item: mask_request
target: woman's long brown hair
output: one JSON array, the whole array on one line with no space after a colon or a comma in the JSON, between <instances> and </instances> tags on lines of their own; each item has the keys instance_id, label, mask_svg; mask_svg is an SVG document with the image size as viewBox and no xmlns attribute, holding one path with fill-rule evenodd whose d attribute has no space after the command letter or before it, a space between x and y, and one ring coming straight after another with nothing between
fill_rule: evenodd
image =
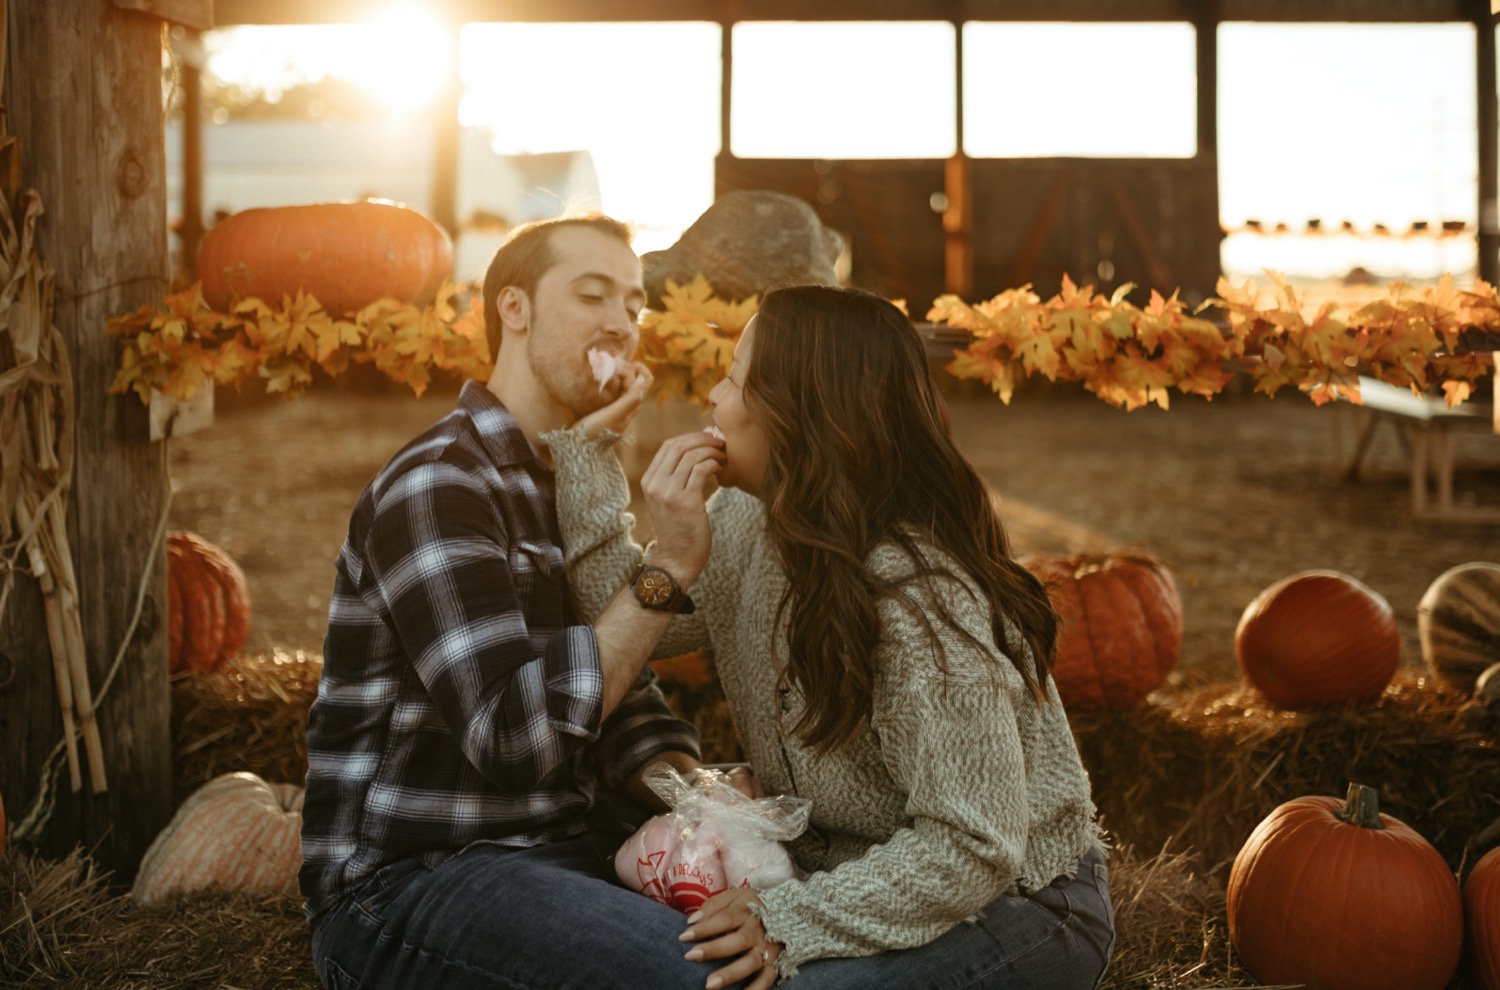
<instances>
[{"instance_id":1,"label":"woman's long brown hair","mask_svg":"<svg viewBox=\"0 0 1500 990\"><path fill-rule=\"evenodd\" d=\"M792 731L821 753L845 744L871 716L873 701L873 657L881 636L876 604L888 597L914 608L902 585L934 575L918 544L936 547L968 575L988 599L992 637L1041 703L1052 662L1059 620L1041 583L1011 557L1006 533L982 478L953 443L949 422L931 377L923 343L908 318L887 300L860 290L805 286L770 291L758 312L744 391L746 405L768 437L769 457L763 491L768 534L790 581L777 615L786 619L790 651L780 677L798 689L806 705ZM890 582L872 573L866 561L880 544L895 544L911 558L914 577ZM918 615L932 634L934 619L962 632L944 603L934 615ZM947 670L940 648L935 662Z\"/></svg>"}]
</instances>

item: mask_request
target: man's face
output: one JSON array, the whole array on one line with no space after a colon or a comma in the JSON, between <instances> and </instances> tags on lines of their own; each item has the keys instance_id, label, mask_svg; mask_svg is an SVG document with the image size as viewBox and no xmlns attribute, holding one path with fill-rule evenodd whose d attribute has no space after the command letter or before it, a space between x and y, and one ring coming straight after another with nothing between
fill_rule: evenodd
<instances>
[{"instance_id":1,"label":"man's face","mask_svg":"<svg viewBox=\"0 0 1500 990\"><path fill-rule=\"evenodd\" d=\"M632 250L620 240L588 227L564 227L552 233L549 245L553 263L536 284L526 345L532 372L553 402L569 410L576 419L619 398L621 386L617 379L606 384L602 391L592 372L588 354L593 347L606 351L628 363L635 355L639 337L637 318L645 300L641 264Z\"/></svg>"}]
</instances>

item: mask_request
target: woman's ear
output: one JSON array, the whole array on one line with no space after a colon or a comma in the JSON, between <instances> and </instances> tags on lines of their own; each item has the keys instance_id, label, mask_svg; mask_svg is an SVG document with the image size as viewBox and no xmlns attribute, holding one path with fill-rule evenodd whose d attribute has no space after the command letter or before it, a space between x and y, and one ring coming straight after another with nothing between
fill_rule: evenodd
<instances>
[{"instance_id":1,"label":"woman's ear","mask_svg":"<svg viewBox=\"0 0 1500 990\"><path fill-rule=\"evenodd\" d=\"M518 287L508 285L497 294L495 305L504 330L515 333L525 333L530 326L530 301L526 293Z\"/></svg>"}]
</instances>

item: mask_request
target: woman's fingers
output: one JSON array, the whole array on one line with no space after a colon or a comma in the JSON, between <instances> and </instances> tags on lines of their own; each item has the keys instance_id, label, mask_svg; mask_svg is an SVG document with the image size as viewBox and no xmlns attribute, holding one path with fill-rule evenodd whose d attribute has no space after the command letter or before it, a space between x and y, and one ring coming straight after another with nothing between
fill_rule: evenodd
<instances>
[{"instance_id":1,"label":"woman's fingers","mask_svg":"<svg viewBox=\"0 0 1500 990\"><path fill-rule=\"evenodd\" d=\"M720 959L738 955L754 950L758 961L759 957L758 951L761 941L757 934L744 927L740 927L720 937L700 942L685 955L689 959Z\"/></svg>"},{"instance_id":2,"label":"woman's fingers","mask_svg":"<svg viewBox=\"0 0 1500 990\"><path fill-rule=\"evenodd\" d=\"M779 974L775 965L769 963L762 968L760 973L753 982L749 984L746 990L767 990L775 984Z\"/></svg>"},{"instance_id":3,"label":"woman's fingers","mask_svg":"<svg viewBox=\"0 0 1500 990\"><path fill-rule=\"evenodd\" d=\"M759 799L765 796L764 790L759 780L752 771L745 767L734 767L727 772L727 781L739 792L752 799Z\"/></svg>"},{"instance_id":4,"label":"woman's fingers","mask_svg":"<svg viewBox=\"0 0 1500 990\"><path fill-rule=\"evenodd\" d=\"M619 433L625 432L643 401L646 393L653 381L652 375L645 365L637 362L621 366L611 381L620 381L621 393L614 401L580 419L579 424L587 438L593 439L606 429Z\"/></svg>"},{"instance_id":5,"label":"woman's fingers","mask_svg":"<svg viewBox=\"0 0 1500 990\"><path fill-rule=\"evenodd\" d=\"M705 984L706 990L717 990L717 988L728 986L739 980L745 979L759 972L763 975L767 964L757 949L746 953L729 965L717 970L711 974Z\"/></svg>"}]
</instances>

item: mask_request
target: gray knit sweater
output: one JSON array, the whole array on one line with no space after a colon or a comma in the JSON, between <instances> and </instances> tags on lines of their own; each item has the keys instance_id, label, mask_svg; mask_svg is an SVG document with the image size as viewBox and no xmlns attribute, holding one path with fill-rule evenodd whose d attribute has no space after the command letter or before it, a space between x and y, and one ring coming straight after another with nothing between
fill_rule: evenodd
<instances>
[{"instance_id":1,"label":"gray knit sweater","mask_svg":"<svg viewBox=\"0 0 1500 990\"><path fill-rule=\"evenodd\" d=\"M1063 874L1072 875L1082 854L1100 844L1088 782L1060 702L1049 682L1050 705L1037 706L1013 666L993 647L982 651L940 622L933 623L945 652L947 673L939 671L926 627L897 603L881 602L882 641L875 655L873 718L849 745L820 757L785 730L803 710L795 690L778 698L771 637L783 658L788 652L784 628L777 628L774 615L787 580L766 537L761 502L735 489L722 489L708 503L714 540L708 565L690 590L697 611L675 618L654 654L660 659L710 647L745 755L768 793L789 793L811 799L811 827L790 849L806 877L760 892L767 936L785 946L778 965L783 978L811 959L868 955L927 944L1004 892L1037 890ZM612 449L614 436L591 442L575 429L546 433L557 470L558 511L573 594L584 622L594 621L644 553L632 540L628 484ZM991 643L990 610L966 576L907 584L906 591L921 605L940 597L958 622L981 643ZM892 546L877 549L868 563L882 578L897 578L914 570L907 555ZM929 564L946 561L935 549Z\"/></svg>"}]
</instances>

